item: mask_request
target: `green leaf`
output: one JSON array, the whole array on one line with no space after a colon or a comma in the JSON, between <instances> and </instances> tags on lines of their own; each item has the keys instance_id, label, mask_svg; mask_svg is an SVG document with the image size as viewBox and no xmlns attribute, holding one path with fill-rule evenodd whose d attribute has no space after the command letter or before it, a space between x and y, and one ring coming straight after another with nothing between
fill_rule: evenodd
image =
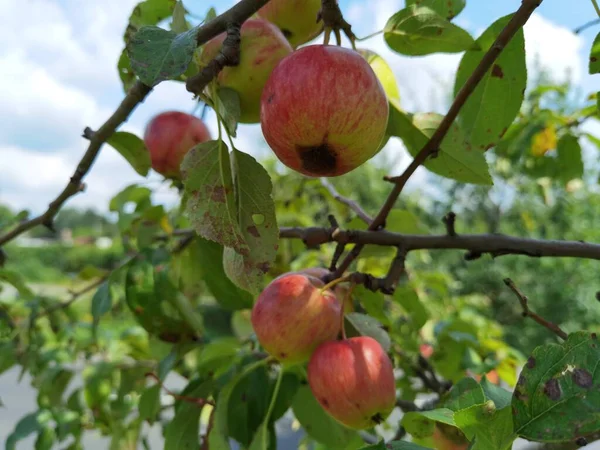
<instances>
[{"instance_id":1,"label":"green leaf","mask_svg":"<svg viewBox=\"0 0 600 450\"><path fill-rule=\"evenodd\" d=\"M444 407L453 411L457 411L477 404L481 404L485 402L484 392L481 386L473 378L467 377L469 378L463 378L460 382L453 386L449 393L448 397L444 403Z\"/></svg>"},{"instance_id":2,"label":"green leaf","mask_svg":"<svg viewBox=\"0 0 600 450\"><path fill-rule=\"evenodd\" d=\"M409 6L413 5L429 7L440 15L448 20L450 20L457 16L466 6L466 0L406 0L406 5Z\"/></svg>"},{"instance_id":3,"label":"green leaf","mask_svg":"<svg viewBox=\"0 0 600 450\"><path fill-rule=\"evenodd\" d=\"M100 286L94 295L92 299L91 308L91 312L94 322L97 323L103 315L110 311L112 307L112 294L111 287L108 281L104 281Z\"/></svg>"},{"instance_id":4,"label":"green leaf","mask_svg":"<svg viewBox=\"0 0 600 450\"><path fill-rule=\"evenodd\" d=\"M565 183L573 179L582 178L584 171L584 166L582 158L582 150L577 137L571 134L564 134L559 140L557 144L557 157L559 166L558 171L559 178Z\"/></svg>"},{"instance_id":5,"label":"green leaf","mask_svg":"<svg viewBox=\"0 0 600 450\"><path fill-rule=\"evenodd\" d=\"M285 414L291 406L297 392L300 387L300 381L297 375L293 373L287 372L283 374L283 376L279 390L270 419L271 422L275 422ZM271 395L274 388L271 391Z\"/></svg>"},{"instance_id":6,"label":"green leaf","mask_svg":"<svg viewBox=\"0 0 600 450\"><path fill-rule=\"evenodd\" d=\"M484 392L486 399L493 401L497 409L502 409L511 404L512 393L501 387L494 384L489 381L484 374L480 384Z\"/></svg>"},{"instance_id":7,"label":"green leaf","mask_svg":"<svg viewBox=\"0 0 600 450\"><path fill-rule=\"evenodd\" d=\"M170 449L195 450L199 450L200 416L202 407L195 403L184 401L180 401L176 408L174 419L165 427L165 448ZM195 380L190 382L181 394L189 398L205 399L209 397L214 387L214 380L204 381Z\"/></svg>"},{"instance_id":8,"label":"green leaf","mask_svg":"<svg viewBox=\"0 0 600 450\"><path fill-rule=\"evenodd\" d=\"M385 352L389 351L391 344L390 338L387 332L382 328L382 324L374 318L364 314L352 312L345 315L345 326L348 337L359 336L367 336L371 337L379 342Z\"/></svg>"},{"instance_id":9,"label":"green leaf","mask_svg":"<svg viewBox=\"0 0 600 450\"><path fill-rule=\"evenodd\" d=\"M485 185L491 185L492 181L486 160L483 152L465 148L465 138L463 133L455 122L441 144L437 157L433 158L428 158L424 165L428 170L441 176L465 183L469 183ZM424 114L417 114L411 117L393 107L394 112L393 135L400 137L413 157L424 147L441 122L442 116L434 113Z\"/></svg>"},{"instance_id":10,"label":"green leaf","mask_svg":"<svg viewBox=\"0 0 600 450\"><path fill-rule=\"evenodd\" d=\"M185 18L186 10L181 0L179 0L175 5L173 12L173 16L171 26L171 30L176 33L182 33L186 31L190 28Z\"/></svg>"},{"instance_id":11,"label":"green leaf","mask_svg":"<svg viewBox=\"0 0 600 450\"><path fill-rule=\"evenodd\" d=\"M147 420L151 424L153 424L161 408L160 397L160 385L156 384L145 389L140 398L138 406L139 416L142 420Z\"/></svg>"},{"instance_id":12,"label":"green leaf","mask_svg":"<svg viewBox=\"0 0 600 450\"><path fill-rule=\"evenodd\" d=\"M416 215L408 211L399 209L392 209L386 220L386 229L387 231L405 234L427 234L428 230L420 221Z\"/></svg>"},{"instance_id":13,"label":"green leaf","mask_svg":"<svg viewBox=\"0 0 600 450\"><path fill-rule=\"evenodd\" d=\"M121 212L127 203L134 203L138 209L142 209L151 205L151 200L152 190L146 187L135 185L129 185L111 199L109 205L110 212Z\"/></svg>"},{"instance_id":14,"label":"green leaf","mask_svg":"<svg viewBox=\"0 0 600 450\"><path fill-rule=\"evenodd\" d=\"M298 390L292 404L293 414L302 426L305 432L313 439L325 445L327 449L335 450L340 449L359 448L364 444L358 433L341 425L325 412L319 404L312 393L309 386L302 386Z\"/></svg>"},{"instance_id":15,"label":"green leaf","mask_svg":"<svg viewBox=\"0 0 600 450\"><path fill-rule=\"evenodd\" d=\"M501 410L496 410L493 402L489 401L482 404L472 406L455 412L454 419L456 424L470 441L474 441L474 444L469 448L472 450L507 450L512 448L512 443L516 437L513 431L513 427L511 411L511 407L506 407Z\"/></svg>"},{"instance_id":16,"label":"green leaf","mask_svg":"<svg viewBox=\"0 0 600 450\"><path fill-rule=\"evenodd\" d=\"M377 444L363 447L359 450L429 450L429 447L424 447L414 443L405 441L392 441L387 444L383 441Z\"/></svg>"},{"instance_id":17,"label":"green leaf","mask_svg":"<svg viewBox=\"0 0 600 450\"><path fill-rule=\"evenodd\" d=\"M260 426L256 432L253 437L250 445L248 450L268 450L270 442L270 434L269 430L268 423L263 422Z\"/></svg>"},{"instance_id":18,"label":"green leaf","mask_svg":"<svg viewBox=\"0 0 600 450\"><path fill-rule=\"evenodd\" d=\"M195 29L179 34L154 26L144 26L131 39L127 45L127 49L132 69L142 82L148 86L153 87L162 81L175 78L183 74L190 64L197 46L196 38L197 30Z\"/></svg>"},{"instance_id":19,"label":"green leaf","mask_svg":"<svg viewBox=\"0 0 600 450\"><path fill-rule=\"evenodd\" d=\"M460 111L458 121L465 135L465 144L468 150L483 151L492 147L500 140L519 112L524 96L527 79L524 36L521 28L503 50L491 68L479 83ZM512 17L508 15L497 20L478 38L477 42L480 48L467 51L463 56L456 75L454 94L458 94L482 59Z\"/></svg>"},{"instance_id":20,"label":"green leaf","mask_svg":"<svg viewBox=\"0 0 600 450\"><path fill-rule=\"evenodd\" d=\"M523 438L540 442L560 442L572 440L574 436L583 436L600 431L600 389L600 373L598 361L600 361L600 345L596 334L583 331L571 334L563 344L550 344L537 347L527 361L521 373L512 398L513 417L516 433Z\"/></svg>"},{"instance_id":21,"label":"green leaf","mask_svg":"<svg viewBox=\"0 0 600 450\"><path fill-rule=\"evenodd\" d=\"M74 373L70 370L65 369L61 364L56 364L42 372L36 379L36 383L38 387L38 395L37 399L39 407L45 407L49 408L62 403L62 397L74 375Z\"/></svg>"},{"instance_id":22,"label":"green leaf","mask_svg":"<svg viewBox=\"0 0 600 450\"><path fill-rule=\"evenodd\" d=\"M217 302L224 308L230 310L237 310L251 308L253 303L253 296L246 291L239 288L229 279L225 272L223 265L223 247L218 243L198 237L190 247L190 250L199 264L199 271L205 283Z\"/></svg>"},{"instance_id":23,"label":"green leaf","mask_svg":"<svg viewBox=\"0 0 600 450\"><path fill-rule=\"evenodd\" d=\"M415 328L418 329L422 328L429 319L430 315L427 309L419 297L417 291L409 285L398 285L392 297L393 301L397 303L408 313Z\"/></svg>"},{"instance_id":24,"label":"green leaf","mask_svg":"<svg viewBox=\"0 0 600 450\"><path fill-rule=\"evenodd\" d=\"M464 51L473 47L475 42L468 32L445 19L429 7L413 4L393 15L388 21L384 29L384 39L390 48L400 54L411 56L422 56L434 53L455 53Z\"/></svg>"},{"instance_id":25,"label":"green leaf","mask_svg":"<svg viewBox=\"0 0 600 450\"><path fill-rule=\"evenodd\" d=\"M409 412L404 414L401 423L404 427L406 431L416 438L422 439L432 435L435 427L435 422L440 422L448 425L455 426L453 417L454 413L452 410L445 408L440 408L434 410L418 412Z\"/></svg>"},{"instance_id":26,"label":"green leaf","mask_svg":"<svg viewBox=\"0 0 600 450\"><path fill-rule=\"evenodd\" d=\"M213 101L217 103L216 107L226 129L230 136L235 137L238 123L240 119L241 113L240 99L239 94L235 90L228 88L219 88L216 97Z\"/></svg>"},{"instance_id":27,"label":"green leaf","mask_svg":"<svg viewBox=\"0 0 600 450\"><path fill-rule=\"evenodd\" d=\"M12 433L7 437L5 445L5 450L15 450L17 442L28 437L30 435L41 431L52 419L52 415L50 411L46 410L40 410L36 412L28 414L20 419L17 423Z\"/></svg>"},{"instance_id":28,"label":"green leaf","mask_svg":"<svg viewBox=\"0 0 600 450\"><path fill-rule=\"evenodd\" d=\"M4 282L9 284L13 286L24 300L30 300L34 297L34 293L30 290L25 281L24 277L20 274L14 271L6 269L0 269L0 283Z\"/></svg>"},{"instance_id":29,"label":"green leaf","mask_svg":"<svg viewBox=\"0 0 600 450\"><path fill-rule=\"evenodd\" d=\"M593 42L589 60L589 73L592 74L600 73L600 33L598 33L595 38Z\"/></svg>"},{"instance_id":30,"label":"green leaf","mask_svg":"<svg viewBox=\"0 0 600 450\"><path fill-rule=\"evenodd\" d=\"M360 303L365 309L368 315L376 319L383 325L390 326L391 321L386 313L385 296L380 292L374 292L365 288L362 286L357 286L354 291L354 297L357 298Z\"/></svg>"},{"instance_id":31,"label":"green leaf","mask_svg":"<svg viewBox=\"0 0 600 450\"><path fill-rule=\"evenodd\" d=\"M132 37L142 26L155 25L172 14L176 0L145 0L136 5L131 14L123 37L126 45ZM118 70L125 92L129 90L136 80L136 76L132 69L128 54L126 48L124 48L118 62Z\"/></svg>"},{"instance_id":32,"label":"green leaf","mask_svg":"<svg viewBox=\"0 0 600 450\"><path fill-rule=\"evenodd\" d=\"M37 438L35 442L35 450L50 450L56 442L56 434L53 428L49 426L44 426L38 433Z\"/></svg>"},{"instance_id":33,"label":"green leaf","mask_svg":"<svg viewBox=\"0 0 600 450\"><path fill-rule=\"evenodd\" d=\"M216 408L214 412L214 419L213 428L209 436L209 448L212 450L230 450L229 441L230 432L229 427L229 408L233 393L238 383L255 370L262 367L266 360L262 360L245 366L241 373L232 378L220 391L217 400Z\"/></svg>"},{"instance_id":34,"label":"green leaf","mask_svg":"<svg viewBox=\"0 0 600 450\"><path fill-rule=\"evenodd\" d=\"M137 136L128 132L115 132L106 142L118 151L129 163L138 174L145 177L148 173L151 167L151 162L150 155L143 141Z\"/></svg>"}]
</instances>

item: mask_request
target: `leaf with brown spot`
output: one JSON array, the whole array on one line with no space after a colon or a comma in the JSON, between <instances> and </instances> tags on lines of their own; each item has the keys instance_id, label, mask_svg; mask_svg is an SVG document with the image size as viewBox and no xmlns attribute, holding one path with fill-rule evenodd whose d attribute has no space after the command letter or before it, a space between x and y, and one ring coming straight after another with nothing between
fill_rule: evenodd
<instances>
[{"instance_id":1,"label":"leaf with brown spot","mask_svg":"<svg viewBox=\"0 0 600 450\"><path fill-rule=\"evenodd\" d=\"M589 73L592 74L600 73L600 33L598 33L593 43L590 55L589 62Z\"/></svg>"},{"instance_id":2,"label":"leaf with brown spot","mask_svg":"<svg viewBox=\"0 0 600 450\"><path fill-rule=\"evenodd\" d=\"M495 145L499 139L495 136L501 136L506 128L510 126L517 116L524 98L524 91L527 80L524 39L523 31L519 30L500 54L495 63L477 86L466 102L459 114L458 121L465 133L466 141L470 143L475 150L483 151L491 145ZM457 72L454 90L455 95L459 92L512 16L508 15L499 19L488 28L476 41L481 49L470 49L466 51L461 61Z\"/></svg>"},{"instance_id":3,"label":"leaf with brown spot","mask_svg":"<svg viewBox=\"0 0 600 450\"><path fill-rule=\"evenodd\" d=\"M589 332L582 331L570 335L565 343L540 346L536 348L530 358L535 360L535 364L526 364L522 371L519 384L512 397L513 419L516 433L522 438L543 442L562 442L571 441L575 435L583 436L600 431L600 390L592 388L600 384L600 350L593 346L594 341Z\"/></svg>"}]
</instances>

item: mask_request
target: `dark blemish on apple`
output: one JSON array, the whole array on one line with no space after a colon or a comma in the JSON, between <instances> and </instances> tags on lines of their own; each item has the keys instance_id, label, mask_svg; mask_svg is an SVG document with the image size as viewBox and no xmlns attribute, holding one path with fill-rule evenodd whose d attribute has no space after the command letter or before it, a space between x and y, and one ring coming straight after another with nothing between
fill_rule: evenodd
<instances>
[{"instance_id":1,"label":"dark blemish on apple","mask_svg":"<svg viewBox=\"0 0 600 450\"><path fill-rule=\"evenodd\" d=\"M530 356L527 361L527 365L526 363L528 369L532 369L535 368L536 364L536 359Z\"/></svg>"},{"instance_id":2,"label":"dark blemish on apple","mask_svg":"<svg viewBox=\"0 0 600 450\"><path fill-rule=\"evenodd\" d=\"M559 400L562 395L560 385L557 379L552 379L545 383L544 388L544 394L549 398L554 401Z\"/></svg>"},{"instance_id":3,"label":"dark blemish on apple","mask_svg":"<svg viewBox=\"0 0 600 450\"><path fill-rule=\"evenodd\" d=\"M327 399L325 398L321 398L320 401L324 407L329 407L329 403Z\"/></svg>"},{"instance_id":4,"label":"dark blemish on apple","mask_svg":"<svg viewBox=\"0 0 600 450\"><path fill-rule=\"evenodd\" d=\"M576 384L580 387L587 389L591 388L593 384L593 379L591 373L584 369L578 368L573 371L572 378L575 384Z\"/></svg>"},{"instance_id":5,"label":"dark blemish on apple","mask_svg":"<svg viewBox=\"0 0 600 450\"><path fill-rule=\"evenodd\" d=\"M248 226L247 229L248 233L257 238L261 237L260 236L260 235L257 228L254 226Z\"/></svg>"},{"instance_id":6,"label":"dark blemish on apple","mask_svg":"<svg viewBox=\"0 0 600 450\"><path fill-rule=\"evenodd\" d=\"M494 64L492 68L492 72L491 73L492 77L503 78L504 76L502 68L497 64Z\"/></svg>"},{"instance_id":7,"label":"dark blemish on apple","mask_svg":"<svg viewBox=\"0 0 600 450\"><path fill-rule=\"evenodd\" d=\"M312 174L317 175L324 175L334 173L337 166L337 156L335 151L327 143L325 139L321 145L309 147L297 146L296 150L301 160L303 169Z\"/></svg>"},{"instance_id":8,"label":"dark blemish on apple","mask_svg":"<svg viewBox=\"0 0 600 450\"><path fill-rule=\"evenodd\" d=\"M285 352L280 352L279 354L280 358L285 359L287 355Z\"/></svg>"},{"instance_id":9,"label":"dark blemish on apple","mask_svg":"<svg viewBox=\"0 0 600 450\"><path fill-rule=\"evenodd\" d=\"M381 414L379 413L374 414L376 415L371 416L371 421L372 421L377 424L380 424L382 421L383 423L383 418Z\"/></svg>"},{"instance_id":10,"label":"dark blemish on apple","mask_svg":"<svg viewBox=\"0 0 600 450\"><path fill-rule=\"evenodd\" d=\"M267 99L267 103L270 104L271 104L275 96L276 95L272 93L272 95L271 93Z\"/></svg>"}]
</instances>

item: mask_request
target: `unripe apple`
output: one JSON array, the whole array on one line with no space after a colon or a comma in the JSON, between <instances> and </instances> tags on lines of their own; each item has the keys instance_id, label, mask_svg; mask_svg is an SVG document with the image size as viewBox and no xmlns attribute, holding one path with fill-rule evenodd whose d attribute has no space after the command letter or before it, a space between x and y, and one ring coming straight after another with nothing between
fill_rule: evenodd
<instances>
[{"instance_id":1,"label":"unripe apple","mask_svg":"<svg viewBox=\"0 0 600 450\"><path fill-rule=\"evenodd\" d=\"M467 450L469 443L462 432L458 429L449 425L439 423L435 423L434 433L432 437L436 450Z\"/></svg>"},{"instance_id":2,"label":"unripe apple","mask_svg":"<svg viewBox=\"0 0 600 450\"><path fill-rule=\"evenodd\" d=\"M352 296L348 294L350 294L350 289L348 285L344 283L340 283L333 287L334 292L339 301L343 302L344 308L344 313L349 313L354 311L354 306ZM313 267L311 268L307 268L297 271L320 279L329 273L328 269L320 267Z\"/></svg>"},{"instance_id":3,"label":"unripe apple","mask_svg":"<svg viewBox=\"0 0 600 450\"><path fill-rule=\"evenodd\" d=\"M224 67L217 77L218 86L234 89L240 97L240 104L241 114L239 122L244 123L258 123L260 119L260 99L264 86L276 65L286 56L292 53L293 49L283 34L274 24L262 19L249 19L244 22L241 28L240 60L238 65ZM205 44L200 57L200 66L204 66L217 56L227 35L223 32Z\"/></svg>"},{"instance_id":4,"label":"unripe apple","mask_svg":"<svg viewBox=\"0 0 600 450\"><path fill-rule=\"evenodd\" d=\"M331 289L321 291L325 284L319 279L303 273L288 273L275 278L260 294L252 310L251 321L258 340L265 350L283 364L291 365L307 361L317 346L324 342L332 340L338 336L341 326L341 304Z\"/></svg>"},{"instance_id":5,"label":"unripe apple","mask_svg":"<svg viewBox=\"0 0 600 450\"><path fill-rule=\"evenodd\" d=\"M277 25L293 47L293 49L317 37L323 31L323 24L322 20L317 21L317 17L321 7L321 0L271 0L257 12L259 16Z\"/></svg>"},{"instance_id":6,"label":"unripe apple","mask_svg":"<svg viewBox=\"0 0 600 450\"><path fill-rule=\"evenodd\" d=\"M389 108L384 89L366 60L357 51L333 45L310 45L297 50L282 60L273 71L263 91L261 102L261 126L265 139L280 161L291 169L311 177L343 175L363 164L378 152L386 130Z\"/></svg>"},{"instance_id":7,"label":"unripe apple","mask_svg":"<svg viewBox=\"0 0 600 450\"><path fill-rule=\"evenodd\" d=\"M360 336L338 341L326 342L318 347L311 357L307 369L309 386L320 405L336 420L347 427L354 429L367 429L384 421L390 414L395 406L396 396L395 380L391 361L379 343L371 337Z\"/></svg>"},{"instance_id":8,"label":"unripe apple","mask_svg":"<svg viewBox=\"0 0 600 450\"><path fill-rule=\"evenodd\" d=\"M180 165L184 157L192 147L200 143L209 141L211 137L209 130L201 119L187 113L176 111L168 111L157 115L147 123L144 134L144 142L150 154L152 167L155 171L168 178L178 178L180 174Z\"/></svg>"}]
</instances>

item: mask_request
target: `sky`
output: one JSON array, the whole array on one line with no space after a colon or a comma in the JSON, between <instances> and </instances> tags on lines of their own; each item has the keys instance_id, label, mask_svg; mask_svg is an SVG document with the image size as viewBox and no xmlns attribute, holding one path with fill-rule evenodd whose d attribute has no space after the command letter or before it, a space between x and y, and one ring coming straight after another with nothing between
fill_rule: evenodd
<instances>
[{"instance_id":1,"label":"sky","mask_svg":"<svg viewBox=\"0 0 600 450\"><path fill-rule=\"evenodd\" d=\"M123 47L122 35L135 0L0 0L0 185L0 204L7 204L17 211L27 209L34 213L42 212L64 187L87 147L81 134L86 125L96 129L110 116L124 95L115 65ZM587 74L587 58L593 39L600 27L592 28L578 35L569 31L596 17L590 0L567 1L545 0L525 28L528 67L532 74L536 62L551 72L557 82L569 78L586 93L598 90L598 79ZM360 43L360 47L376 51L386 59L395 72L404 108L412 112L446 112L448 94L461 54L439 54L422 57L408 58L392 53L380 35ZM110 198L128 184L141 183L157 189L156 201L172 205L176 196L155 172L145 178L139 176L115 150L105 145L85 181L87 190L69 200L68 206L89 207L105 212ZM157 86L120 129L142 135L146 123L156 114L166 110L192 111L196 105L182 83L165 82ZM357 36L365 36L382 29L389 17L404 6L404 0L340 0L341 7ZM520 0L467 0L467 7L454 21L476 37L498 18L515 11L520 6ZM241 150L259 157L270 151L261 135L260 125L240 125L236 146ZM379 158L393 158L396 173L411 162L400 140L392 138ZM213 5L221 12L234 3L230 0L184 0L184 6L201 16ZM421 168L410 183L418 187L425 179L425 169ZM209 114L206 119L210 129L216 135L215 115Z\"/></svg>"}]
</instances>

